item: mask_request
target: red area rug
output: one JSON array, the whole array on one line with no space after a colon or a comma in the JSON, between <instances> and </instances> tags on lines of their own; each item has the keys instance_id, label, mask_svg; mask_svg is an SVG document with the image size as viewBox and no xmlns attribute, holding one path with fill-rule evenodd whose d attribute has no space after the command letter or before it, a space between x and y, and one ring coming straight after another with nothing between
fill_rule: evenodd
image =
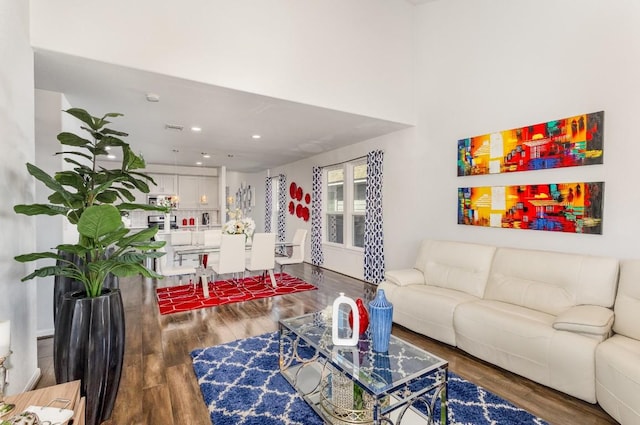
<instances>
[{"instance_id":1,"label":"red area rug","mask_svg":"<svg viewBox=\"0 0 640 425\"><path fill-rule=\"evenodd\" d=\"M316 287L298 278L283 273L281 278L280 274L275 274L277 287L273 287L268 276L263 282L261 276L253 276L242 279L237 283L229 281L218 281L214 283L209 282L209 298L204 297L201 285L197 285L195 292L191 284L168 287L157 288L156 292L160 313L162 315L193 310L203 308L276 296L317 289Z\"/></svg>"}]
</instances>

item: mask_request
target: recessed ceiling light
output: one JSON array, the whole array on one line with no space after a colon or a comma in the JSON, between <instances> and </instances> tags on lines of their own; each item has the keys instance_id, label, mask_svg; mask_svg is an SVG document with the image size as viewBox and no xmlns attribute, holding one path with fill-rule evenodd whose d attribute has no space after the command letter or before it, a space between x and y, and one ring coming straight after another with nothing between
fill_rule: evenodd
<instances>
[{"instance_id":1,"label":"recessed ceiling light","mask_svg":"<svg viewBox=\"0 0 640 425\"><path fill-rule=\"evenodd\" d=\"M197 165L201 165L204 164L200 161L197 161L196 164Z\"/></svg>"},{"instance_id":2,"label":"recessed ceiling light","mask_svg":"<svg viewBox=\"0 0 640 425\"><path fill-rule=\"evenodd\" d=\"M203 158L207 158L207 159L211 157L211 155L206 153L202 153Z\"/></svg>"},{"instance_id":3,"label":"recessed ceiling light","mask_svg":"<svg viewBox=\"0 0 640 425\"><path fill-rule=\"evenodd\" d=\"M107 155L107 158L112 160L117 158L116 157L116 156L112 154L108 154L110 155Z\"/></svg>"},{"instance_id":4,"label":"recessed ceiling light","mask_svg":"<svg viewBox=\"0 0 640 425\"><path fill-rule=\"evenodd\" d=\"M255 139L260 139L261 137L261 135L257 134L252 135L252 138Z\"/></svg>"},{"instance_id":5,"label":"recessed ceiling light","mask_svg":"<svg viewBox=\"0 0 640 425\"><path fill-rule=\"evenodd\" d=\"M153 93L147 93L146 96L147 101L150 102L159 102L160 98L161 97L157 94Z\"/></svg>"},{"instance_id":6,"label":"recessed ceiling light","mask_svg":"<svg viewBox=\"0 0 640 425\"><path fill-rule=\"evenodd\" d=\"M191 127L191 130L194 132L201 132L202 130L202 128L201 127L193 126L195 127Z\"/></svg>"}]
</instances>

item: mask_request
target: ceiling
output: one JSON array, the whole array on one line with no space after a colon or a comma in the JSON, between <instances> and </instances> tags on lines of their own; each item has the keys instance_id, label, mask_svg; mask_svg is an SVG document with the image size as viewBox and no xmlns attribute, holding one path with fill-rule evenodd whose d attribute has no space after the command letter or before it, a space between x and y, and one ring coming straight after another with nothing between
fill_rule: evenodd
<instances>
[{"instance_id":1,"label":"ceiling","mask_svg":"<svg viewBox=\"0 0 640 425\"><path fill-rule=\"evenodd\" d=\"M225 165L229 171L256 172L276 167L324 152L393 132L408 127L407 125L225 88L47 51L35 51L35 88L63 93L72 107L80 107L97 117L109 112L119 112L125 116L113 119L111 128L129 133L125 140L151 164L190 166L216 167ZM147 92L159 95L159 102L149 102L146 98ZM166 124L184 126L183 130L167 129ZM191 131L192 126L202 127L202 131L198 133ZM259 134L261 139L252 139L253 134ZM203 159L203 152L212 156Z\"/></svg>"}]
</instances>

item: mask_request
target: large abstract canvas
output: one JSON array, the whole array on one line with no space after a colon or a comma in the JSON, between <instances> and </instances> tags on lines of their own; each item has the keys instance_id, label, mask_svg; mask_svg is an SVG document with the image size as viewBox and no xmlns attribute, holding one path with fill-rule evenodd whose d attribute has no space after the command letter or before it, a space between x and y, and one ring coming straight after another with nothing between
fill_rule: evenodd
<instances>
[{"instance_id":1,"label":"large abstract canvas","mask_svg":"<svg viewBox=\"0 0 640 425\"><path fill-rule=\"evenodd\" d=\"M603 136L604 112L600 111L494 133L458 140L458 176L489 174L599 164L603 164Z\"/></svg>"},{"instance_id":2,"label":"large abstract canvas","mask_svg":"<svg viewBox=\"0 0 640 425\"><path fill-rule=\"evenodd\" d=\"M493 227L591 234L602 234L603 194L604 182L581 182L577 183L564 183L529 185L481 187L458 188L458 224Z\"/></svg>"}]
</instances>

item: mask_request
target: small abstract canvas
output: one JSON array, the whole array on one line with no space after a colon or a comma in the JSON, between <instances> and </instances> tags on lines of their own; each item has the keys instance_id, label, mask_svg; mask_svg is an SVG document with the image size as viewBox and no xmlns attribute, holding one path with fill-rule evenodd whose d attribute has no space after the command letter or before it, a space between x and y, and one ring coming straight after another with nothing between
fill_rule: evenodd
<instances>
[{"instance_id":1,"label":"small abstract canvas","mask_svg":"<svg viewBox=\"0 0 640 425\"><path fill-rule=\"evenodd\" d=\"M494 133L458 140L458 176L490 174L568 167L603 163L603 136L604 112L600 111Z\"/></svg>"},{"instance_id":2,"label":"small abstract canvas","mask_svg":"<svg viewBox=\"0 0 640 425\"><path fill-rule=\"evenodd\" d=\"M528 185L458 188L458 224L492 227L523 229L590 234L602 234L603 200L604 182L579 182L577 183L563 183Z\"/></svg>"}]
</instances>

